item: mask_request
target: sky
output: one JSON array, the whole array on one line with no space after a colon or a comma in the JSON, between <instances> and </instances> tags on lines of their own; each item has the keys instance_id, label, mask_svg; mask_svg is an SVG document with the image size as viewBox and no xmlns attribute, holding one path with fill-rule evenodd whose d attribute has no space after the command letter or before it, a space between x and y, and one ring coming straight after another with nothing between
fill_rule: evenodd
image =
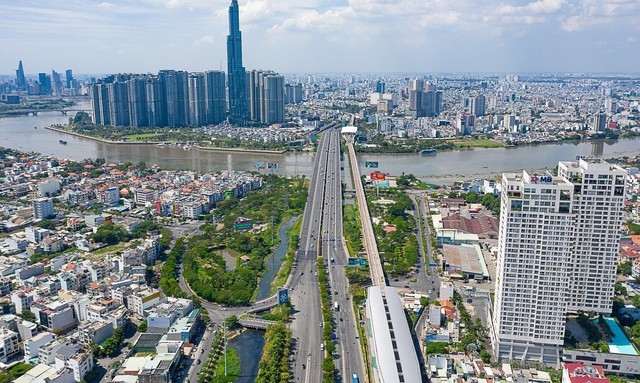
<instances>
[{"instance_id":1,"label":"sky","mask_svg":"<svg viewBox=\"0 0 640 383\"><path fill-rule=\"evenodd\" d=\"M640 0L285 0L239 0L244 66L248 69L270 69L281 73L356 72L441 73L466 72L565 72L640 73ZM0 0L0 74L14 74L21 59L27 74L72 68L75 73L154 73L161 69L201 71L226 68L226 37L228 33L228 7L231 0Z\"/></svg>"}]
</instances>

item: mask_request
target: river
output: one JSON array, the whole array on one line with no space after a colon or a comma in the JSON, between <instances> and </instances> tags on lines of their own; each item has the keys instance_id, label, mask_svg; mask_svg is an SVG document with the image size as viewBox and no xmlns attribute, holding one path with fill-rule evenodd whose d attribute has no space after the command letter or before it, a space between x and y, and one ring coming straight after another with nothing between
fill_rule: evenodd
<instances>
[{"instance_id":1,"label":"river","mask_svg":"<svg viewBox=\"0 0 640 383\"><path fill-rule=\"evenodd\" d=\"M275 174L284 175L311 175L314 153L257 154L216 152L196 150L186 151L178 147L157 147L153 145L126 145L110 144L47 130L43 126L66 123L72 115L64 116L59 112L41 112L36 116L25 116L0 119L0 146L78 160L101 157L110 162L145 162L149 165L156 164L163 168L188 169L199 171L242 170L255 170L253 162L274 162L279 164ZM595 142L570 142L519 147L510 149L500 148L487 149L483 148L441 152L435 156L423 157L418 154L359 154L358 159L360 169L364 173L372 171L364 166L366 161L379 161L379 171L393 175L407 174L411 173L424 181L434 183L450 183L456 180L485 176L502 172L555 167L560 160L573 160L576 156L596 154L605 158L624 156L634 156L640 153L640 137L616 140L602 140ZM89 108L87 103L79 103L78 108ZM59 139L67 141L67 145L58 144Z\"/></svg>"}]
</instances>

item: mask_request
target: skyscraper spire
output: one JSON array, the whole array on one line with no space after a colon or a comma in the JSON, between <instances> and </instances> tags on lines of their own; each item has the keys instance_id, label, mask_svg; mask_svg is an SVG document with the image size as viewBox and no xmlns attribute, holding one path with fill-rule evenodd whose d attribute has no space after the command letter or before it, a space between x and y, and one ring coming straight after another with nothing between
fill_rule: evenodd
<instances>
[{"instance_id":1,"label":"skyscraper spire","mask_svg":"<svg viewBox=\"0 0 640 383\"><path fill-rule=\"evenodd\" d=\"M229 10L229 34L227 38L228 76L229 100L229 114L230 122L236 124L241 124L246 120L247 114L247 110L245 69L242 64L242 43L241 34L239 26L239 9L237 0L232 0Z\"/></svg>"},{"instance_id":2,"label":"skyscraper spire","mask_svg":"<svg viewBox=\"0 0 640 383\"><path fill-rule=\"evenodd\" d=\"M27 87L26 80L24 73L23 64L21 60L20 59L18 68L16 71L16 85L19 90L26 90Z\"/></svg>"}]
</instances>

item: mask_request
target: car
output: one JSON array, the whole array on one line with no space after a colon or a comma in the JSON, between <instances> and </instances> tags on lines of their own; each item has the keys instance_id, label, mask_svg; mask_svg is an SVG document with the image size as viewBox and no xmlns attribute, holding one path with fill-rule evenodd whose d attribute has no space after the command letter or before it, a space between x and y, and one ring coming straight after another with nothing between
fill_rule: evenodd
<instances>
[{"instance_id":1,"label":"car","mask_svg":"<svg viewBox=\"0 0 640 383\"><path fill-rule=\"evenodd\" d=\"M407 285L404 285L404 288L411 288Z\"/></svg>"},{"instance_id":2,"label":"car","mask_svg":"<svg viewBox=\"0 0 640 383\"><path fill-rule=\"evenodd\" d=\"M323 327L323 323L321 321L319 324L319 327Z\"/></svg>"},{"instance_id":3,"label":"car","mask_svg":"<svg viewBox=\"0 0 640 383\"><path fill-rule=\"evenodd\" d=\"M306 364L303 363L302 366L303 370L306 369Z\"/></svg>"},{"instance_id":4,"label":"car","mask_svg":"<svg viewBox=\"0 0 640 383\"><path fill-rule=\"evenodd\" d=\"M197 362L198 365L201 364L201 360L199 358Z\"/></svg>"}]
</instances>

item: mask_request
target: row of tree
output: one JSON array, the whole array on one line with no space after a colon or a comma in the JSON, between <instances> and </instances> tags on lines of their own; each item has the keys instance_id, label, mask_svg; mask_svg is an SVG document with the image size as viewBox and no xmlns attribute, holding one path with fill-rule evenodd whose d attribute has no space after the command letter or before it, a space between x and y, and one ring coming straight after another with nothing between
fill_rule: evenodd
<instances>
[{"instance_id":1,"label":"row of tree","mask_svg":"<svg viewBox=\"0 0 640 383\"><path fill-rule=\"evenodd\" d=\"M181 290L177 279L179 275L179 268L182 261L182 257L185 247L185 242L184 238L178 238L175 243L174 246L167 256L166 260L162 266L159 282L158 283L165 295L182 298L187 298L188 294Z\"/></svg>"},{"instance_id":2,"label":"row of tree","mask_svg":"<svg viewBox=\"0 0 640 383\"><path fill-rule=\"evenodd\" d=\"M333 314L332 316L329 288L328 282L325 270L325 258L319 257L316 263L320 293L323 319L323 342L325 346L325 354L322 365L323 371L323 383L330 383L334 382L335 369L335 365L333 361L333 353L335 349L335 345L330 336L334 333Z\"/></svg>"},{"instance_id":3,"label":"row of tree","mask_svg":"<svg viewBox=\"0 0 640 383\"><path fill-rule=\"evenodd\" d=\"M291 373L289 369L289 358L292 336L291 330L289 330L283 322L268 326L265 335L265 344L262 358L259 363L259 370L256 379L256 383L287 383L291 378Z\"/></svg>"}]
</instances>

